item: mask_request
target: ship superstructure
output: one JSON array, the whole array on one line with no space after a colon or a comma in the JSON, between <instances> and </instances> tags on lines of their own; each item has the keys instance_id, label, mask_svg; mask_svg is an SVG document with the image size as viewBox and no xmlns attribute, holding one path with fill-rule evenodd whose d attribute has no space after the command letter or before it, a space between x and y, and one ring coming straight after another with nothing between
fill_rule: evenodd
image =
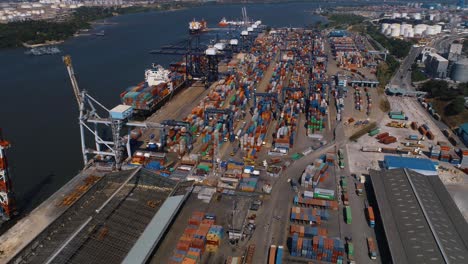
<instances>
[{"instance_id":1,"label":"ship superstructure","mask_svg":"<svg viewBox=\"0 0 468 264\"><path fill-rule=\"evenodd\" d=\"M205 31L207 28L207 23L206 21L202 19L201 21L196 21L194 18L193 21L189 22L189 33L192 34L196 34Z\"/></svg>"}]
</instances>

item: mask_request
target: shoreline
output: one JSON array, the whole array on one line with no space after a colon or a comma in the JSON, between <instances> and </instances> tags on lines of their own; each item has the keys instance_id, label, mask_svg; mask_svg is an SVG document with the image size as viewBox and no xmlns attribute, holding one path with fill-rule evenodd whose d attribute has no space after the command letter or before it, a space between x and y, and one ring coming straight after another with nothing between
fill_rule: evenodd
<instances>
[{"instance_id":1,"label":"shoreline","mask_svg":"<svg viewBox=\"0 0 468 264\"><path fill-rule=\"evenodd\" d=\"M105 18L95 19L97 20L92 20L87 22L92 28L81 28L76 32L72 35L64 39L58 40L48 40L42 43L29 44L25 42L21 43L21 46L0 48L0 50L10 49L25 48L29 48L29 49L48 46L59 45L70 39L76 37L93 35L90 33L83 33L83 30L92 30L95 26L108 25L118 25L118 23L110 22L105 22L106 19L108 19L125 15L146 13L147 12L171 12L183 10L191 8L191 7L172 8L165 10L159 10L155 8L148 7L144 7L145 9L134 12L126 12Z\"/></svg>"}]
</instances>

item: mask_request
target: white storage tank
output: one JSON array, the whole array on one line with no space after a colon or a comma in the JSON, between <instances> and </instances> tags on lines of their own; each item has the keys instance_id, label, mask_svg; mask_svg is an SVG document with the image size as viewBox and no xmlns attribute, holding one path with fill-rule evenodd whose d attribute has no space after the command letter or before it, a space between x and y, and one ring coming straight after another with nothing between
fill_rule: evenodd
<instances>
[{"instance_id":1,"label":"white storage tank","mask_svg":"<svg viewBox=\"0 0 468 264\"><path fill-rule=\"evenodd\" d=\"M392 18L394 19L397 18L401 18L401 14L397 12L395 12L392 14Z\"/></svg>"},{"instance_id":2,"label":"white storage tank","mask_svg":"<svg viewBox=\"0 0 468 264\"><path fill-rule=\"evenodd\" d=\"M248 35L248 31L245 31L245 30L241 32L242 37L243 36L247 36Z\"/></svg>"},{"instance_id":3,"label":"white storage tank","mask_svg":"<svg viewBox=\"0 0 468 264\"><path fill-rule=\"evenodd\" d=\"M422 35L425 30L427 29L427 25L425 24L419 24L415 26L414 29L414 34L417 35Z\"/></svg>"},{"instance_id":4,"label":"white storage tank","mask_svg":"<svg viewBox=\"0 0 468 264\"><path fill-rule=\"evenodd\" d=\"M254 29L252 27L248 27L247 30L248 32L252 32Z\"/></svg>"},{"instance_id":5,"label":"white storage tank","mask_svg":"<svg viewBox=\"0 0 468 264\"><path fill-rule=\"evenodd\" d=\"M464 59L457 62L453 65L453 68L451 76L452 80L459 82L468 82L468 59Z\"/></svg>"},{"instance_id":6,"label":"white storage tank","mask_svg":"<svg viewBox=\"0 0 468 264\"><path fill-rule=\"evenodd\" d=\"M238 45L238 39L231 39L229 43L231 44L229 45Z\"/></svg>"},{"instance_id":7,"label":"white storage tank","mask_svg":"<svg viewBox=\"0 0 468 264\"><path fill-rule=\"evenodd\" d=\"M435 32L435 34L440 34L442 31L442 26L440 25L434 25L433 28Z\"/></svg>"},{"instance_id":8,"label":"white storage tank","mask_svg":"<svg viewBox=\"0 0 468 264\"><path fill-rule=\"evenodd\" d=\"M402 19L403 18L407 18L408 14L409 13L403 12L401 14Z\"/></svg>"},{"instance_id":9,"label":"white storage tank","mask_svg":"<svg viewBox=\"0 0 468 264\"><path fill-rule=\"evenodd\" d=\"M391 30L393 30L389 27L390 28L387 28L384 32L385 35L389 36L391 34Z\"/></svg>"},{"instance_id":10,"label":"white storage tank","mask_svg":"<svg viewBox=\"0 0 468 264\"><path fill-rule=\"evenodd\" d=\"M435 14L429 14L429 20L432 21L434 20L435 16Z\"/></svg>"},{"instance_id":11,"label":"white storage tank","mask_svg":"<svg viewBox=\"0 0 468 264\"><path fill-rule=\"evenodd\" d=\"M412 16L415 20L421 20L421 13L413 13Z\"/></svg>"},{"instance_id":12,"label":"white storage tank","mask_svg":"<svg viewBox=\"0 0 468 264\"><path fill-rule=\"evenodd\" d=\"M390 24L386 23L382 23L381 26L381 33L384 33L386 29L390 27Z\"/></svg>"},{"instance_id":13,"label":"white storage tank","mask_svg":"<svg viewBox=\"0 0 468 264\"><path fill-rule=\"evenodd\" d=\"M398 37L400 34L400 29L398 28L393 28L391 31L391 36L394 37Z\"/></svg>"}]
</instances>

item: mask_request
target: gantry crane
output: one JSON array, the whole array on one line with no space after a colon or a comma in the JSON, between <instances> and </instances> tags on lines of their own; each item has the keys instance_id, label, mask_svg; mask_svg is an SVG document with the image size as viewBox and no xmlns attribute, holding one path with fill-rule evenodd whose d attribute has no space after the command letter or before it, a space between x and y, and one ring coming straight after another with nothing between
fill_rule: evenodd
<instances>
[{"instance_id":1,"label":"gantry crane","mask_svg":"<svg viewBox=\"0 0 468 264\"><path fill-rule=\"evenodd\" d=\"M13 193L11 181L9 173L7 160L6 155L6 150L10 147L10 143L3 139L2 132L0 128L0 225L4 221L8 221L12 216L15 210L14 205L14 193Z\"/></svg>"},{"instance_id":2,"label":"gantry crane","mask_svg":"<svg viewBox=\"0 0 468 264\"><path fill-rule=\"evenodd\" d=\"M78 104L80 113L79 116L79 122L83 160L86 167L89 161L89 156L95 157L100 156L114 156L116 168L120 170L123 158L123 153L126 146L128 156L131 156L130 149L130 143L127 136L127 142L124 141L121 131L127 119L131 114L133 110L131 106L120 105L115 108L110 110L88 94L86 90L80 90L77 82L72 63L71 57L67 55L63 57L71 82L74 94ZM105 141L99 134L99 125L103 125L111 127L112 135L112 141ZM86 135L86 130L94 135L95 148L87 146ZM112 112L120 112L121 115L112 115ZM98 109L103 112L103 116L99 116ZM129 137L130 131L130 127L127 134Z\"/></svg>"},{"instance_id":3,"label":"gantry crane","mask_svg":"<svg viewBox=\"0 0 468 264\"><path fill-rule=\"evenodd\" d=\"M147 129L159 129L161 136L161 146L165 146L166 129L172 126L185 127L187 131L188 146L189 150L192 149L192 136L189 131L189 124L186 122L171 120L165 120L162 124L151 122L142 122L130 120L134 109L130 106L124 105L119 105L110 110L96 100L84 90L80 90L76 78L72 64L71 57L67 55L62 58L67 68L70 78L72 86L80 111L79 118L80 131L82 150L84 165L87 166L90 157L95 158L98 156L113 156L115 160L116 169L120 171L125 155L131 157L130 138L131 129L137 127ZM100 135L99 125L104 125L111 128L112 134L112 141L105 141ZM94 148L87 145L86 134L88 130L94 137L95 144ZM95 104L102 113L102 115L99 115ZM126 127L126 133L121 131Z\"/></svg>"}]
</instances>

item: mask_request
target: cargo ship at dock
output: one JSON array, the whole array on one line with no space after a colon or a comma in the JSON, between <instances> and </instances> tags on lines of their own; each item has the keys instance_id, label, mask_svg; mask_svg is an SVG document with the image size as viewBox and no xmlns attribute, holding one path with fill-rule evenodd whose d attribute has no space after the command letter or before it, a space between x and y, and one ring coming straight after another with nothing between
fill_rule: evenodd
<instances>
[{"instance_id":1,"label":"cargo ship at dock","mask_svg":"<svg viewBox=\"0 0 468 264\"><path fill-rule=\"evenodd\" d=\"M147 116L153 113L168 101L175 94L185 87L186 83L186 74L180 69L184 66L180 63L172 66L170 70L164 68L160 65L153 64L152 68L145 70L145 80L137 85L128 87L124 92L120 94L122 103L126 105L132 106L136 114Z\"/></svg>"},{"instance_id":2,"label":"cargo ship at dock","mask_svg":"<svg viewBox=\"0 0 468 264\"><path fill-rule=\"evenodd\" d=\"M189 22L189 33L192 34L196 34L201 33L207 31L207 22L203 19L200 21L196 21L194 18L193 21Z\"/></svg>"}]
</instances>

